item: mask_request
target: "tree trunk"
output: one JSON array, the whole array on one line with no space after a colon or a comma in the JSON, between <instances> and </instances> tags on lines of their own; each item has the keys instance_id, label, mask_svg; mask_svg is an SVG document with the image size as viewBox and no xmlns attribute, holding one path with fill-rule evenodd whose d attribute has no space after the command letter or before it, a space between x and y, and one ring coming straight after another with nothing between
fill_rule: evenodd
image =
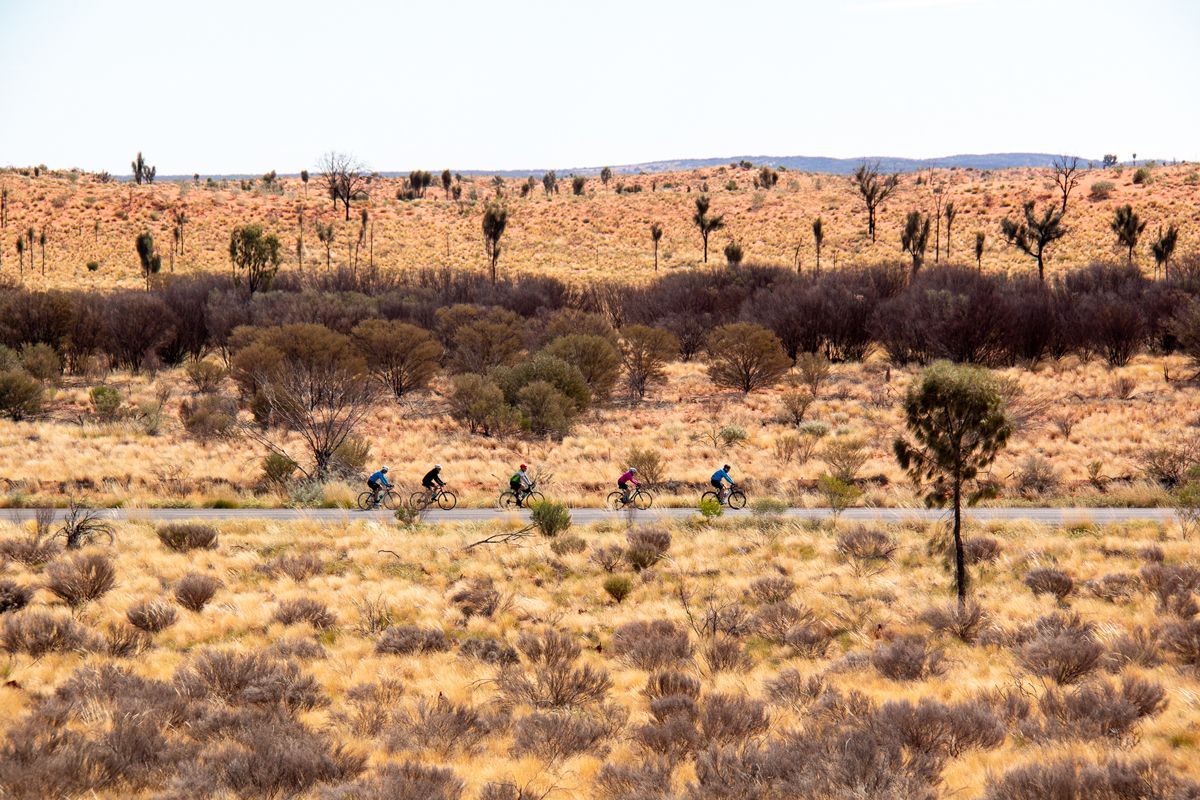
<instances>
[{"instance_id":1,"label":"tree trunk","mask_svg":"<svg viewBox=\"0 0 1200 800\"><path fill-rule=\"evenodd\" d=\"M1044 261L1042 253L1039 251L1037 258L1038 271L1039 275L1039 280L1044 283Z\"/></svg>"},{"instance_id":2,"label":"tree trunk","mask_svg":"<svg viewBox=\"0 0 1200 800\"><path fill-rule=\"evenodd\" d=\"M966 578L964 549L961 534L961 479L956 477L953 500L954 506L954 524L953 531L955 550L957 596L960 606L966 603Z\"/></svg>"},{"instance_id":3,"label":"tree trunk","mask_svg":"<svg viewBox=\"0 0 1200 800\"><path fill-rule=\"evenodd\" d=\"M658 248L659 246L657 241L655 241L654 248L654 271L657 272L658 270Z\"/></svg>"}]
</instances>

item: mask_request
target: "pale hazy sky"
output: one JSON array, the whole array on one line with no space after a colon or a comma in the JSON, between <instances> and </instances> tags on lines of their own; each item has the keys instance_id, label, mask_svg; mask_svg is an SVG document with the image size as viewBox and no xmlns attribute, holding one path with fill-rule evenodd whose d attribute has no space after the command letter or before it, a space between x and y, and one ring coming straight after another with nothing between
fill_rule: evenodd
<instances>
[{"instance_id":1,"label":"pale hazy sky","mask_svg":"<svg viewBox=\"0 0 1200 800\"><path fill-rule=\"evenodd\" d=\"M163 0L0 0L0 164L72 166L124 174L139 148L161 174L297 171L331 148L353 153L374 169L514 169L603 165L676 158L744 155L933 156L974 152L1025 151L1200 159L1200 2L1189 0L815 0L719 2L458 0L418 2Z\"/></svg>"}]
</instances>

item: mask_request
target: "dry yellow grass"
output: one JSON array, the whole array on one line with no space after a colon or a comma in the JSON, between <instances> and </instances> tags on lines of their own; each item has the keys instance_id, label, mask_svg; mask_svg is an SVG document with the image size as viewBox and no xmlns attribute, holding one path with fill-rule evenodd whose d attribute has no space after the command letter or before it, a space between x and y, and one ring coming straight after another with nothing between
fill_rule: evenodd
<instances>
[{"instance_id":1,"label":"dry yellow grass","mask_svg":"<svg viewBox=\"0 0 1200 800\"><path fill-rule=\"evenodd\" d=\"M826 235L821 266L828 268L900 258L899 235L907 210L934 211L932 185L941 185L960 211L953 228L952 258L971 264L976 230L988 234L985 270L1033 271L1032 261L1001 242L999 221L1019 213L1026 199L1043 205L1060 201L1048 170L940 171L903 176L901 189L881 209L876 243L868 240L864 206L847 177L783 172L773 191L753 189L754 171L721 166L681 173L618 177L606 188L592 177L583 196L572 196L569 180L560 179L560 194L547 199L540 186L525 200L516 196L520 181L507 180L510 214L500 266L505 273L548 273L572 282L610 276L639 281L652 275L653 255L648 226L657 221L666 229L660 248L660 268L666 270L693 267L701 261L701 240L691 219L694 197L707 185L714 214L724 214L727 226L710 241L710 259L723 264L722 247L732 239L743 245L747 261L814 267L811 221L821 215ZM333 266L346 265L359 231L358 207L348 223L323 196L315 174L306 195L299 179L280 179L278 191L242 190L235 180L210 188L190 181L139 186L95 182L91 176L57 173L31 178L11 171L0 173L0 183L10 189L10 223L2 237L4 271L11 277L16 273L15 237L30 226L47 233L46 278L41 277L42 250L35 245L35 277L26 269L28 282L62 288L136 287L142 283L133 241L143 230L153 232L167 270L225 270L230 230L254 221L280 236L286 252L285 270L297 269L296 243L300 208L305 214L305 269L324 268L326 252L315 236L314 221L334 223ZM1151 184L1133 184L1134 169L1087 172L1073 193L1066 221L1071 233L1050 251L1049 274L1119 255L1109 226L1116 206L1129 203L1149 225L1137 258L1144 270L1154 269L1147 244L1159 225L1179 224L1183 252L1190 249L1200 227L1200 178L1194 165L1153 168ZM483 270L486 265L480 227L481 203L494 193L490 177L465 177L461 204L445 198L440 188L430 188L425 200L397 201L398 179L376 179L361 206L371 214L374 262L385 270L447 266ZM185 212L184 253L171 263L174 212ZM1089 200L1090 185L1107 180L1116 185L1109 199ZM615 194L616 182L644 187L641 193ZM95 261L99 271L87 272L86 264ZM359 256L366 264L370 243Z\"/></svg>"},{"instance_id":2,"label":"dry yellow grass","mask_svg":"<svg viewBox=\"0 0 1200 800\"><path fill-rule=\"evenodd\" d=\"M181 610L178 623L155 635L151 648L134 659L114 659L101 654L52 653L36 660L19 653L0 663L0 728L11 729L40 694L54 690L78 668L114 662L144 677L168 680L203 646L258 651L285 637L319 641L327 656L303 662L332 704L298 716L369 757L373 766L402 758L450 766L466 781L469 799L491 780L558 788L555 797L596 797L592 782L603 762L632 763L644 758L631 732L650 717L642 688L648 673L626 666L611 653L614 628L629 621L662 618L687 625L677 591L681 585L695 596L757 607L746 590L759 577L784 575L798 586L793 601L810 607L821 619L842 631L823 660L807 658L753 636L742 642L753 662L747 672L712 674L699 658L683 670L700 679L702 698L718 691L764 699L764 683L789 667L843 691L858 690L877 702L900 699L965 700L986 689L1018 688L1034 700L1047 688L1020 666L1006 645L967 645L948 637L933 638L949 660L945 674L915 681L890 681L868 665L851 666L845 655L869 652L882 640L906 633L931 634L918 617L928 607L951 600L950 575L926 548L935 526L894 525L887 530L901 545L894 561L873 576L859 576L835 548L836 531L822 526L745 520L676 524L666 560L633 580L633 593L618 606L601 590L605 573L589 557L599 547L623 543L625 530L618 522L578 530L589 551L558 556L540 539L524 546L462 549L496 527L465 525L405 529L370 523L336 526L301 523L223 523L219 549L181 554L163 549L149 523L121 523L112 549L118 573L117 588L75 613L78 620L94 628L123 619L127 608L139 600L170 597L171 587L189 571L217 575L226 585L200 614ZM442 694L451 701L487 708L496 701L495 669L451 652L404 656L377 654L375 635L354 630L361 620L356 602L378 598L393 610L393 624L416 624L443 629L455 644L484 635L515 642L518 633L550 626L568 633L583 646L583 662L611 673L609 701L629 714L625 727L608 742L610 756L580 755L555 763L511 755L511 728L486 736L479 752L439 755L414 744L389 757L379 736L357 735L338 719L352 686L397 680L403 691L387 711L402 713ZM1070 609L1097 626L1105 644L1135 626L1167 623L1144 589L1117 603L1100 600L1083 588L1084 582L1115 572L1138 572L1142 547L1159 546L1167 563L1195 563L1200 551L1194 542L1179 541L1176 532L1149 523L1067 531L1027 523L997 523L968 533L996 537L1004 548L998 560L974 569L976 597L1000 628L1009 631L1059 609L1053 600L1032 595L1021 579L1034 566L1054 565L1076 579ZM970 751L948 762L939 797L979 797L987 778L1019 764L1046 761L1061 754L1159 758L1192 779L1200 779L1196 747L1200 714L1200 676L1168 659L1162 666L1124 670L1164 686L1168 705L1161 714L1143 722L1133 740L1037 744L1012 733L994 750ZM449 598L465 581L491 577L506 599L494 617L464 617ZM279 603L300 596L325 603L338 620L332 629L319 632L304 622L286 627L271 619ZM272 557L311 553L326 561L320 573L301 581L261 570ZM771 705L769 735L780 735L800 722L797 712ZM42 572L9 562L0 571L4 578L37 587ZM75 723L84 732L104 731L108 718L101 713ZM674 774L677 788L695 778L687 761ZM53 608L59 602L41 589L32 606ZM0 539L25 534L10 525L0 525ZM516 719L531 709L516 707Z\"/></svg>"}]
</instances>

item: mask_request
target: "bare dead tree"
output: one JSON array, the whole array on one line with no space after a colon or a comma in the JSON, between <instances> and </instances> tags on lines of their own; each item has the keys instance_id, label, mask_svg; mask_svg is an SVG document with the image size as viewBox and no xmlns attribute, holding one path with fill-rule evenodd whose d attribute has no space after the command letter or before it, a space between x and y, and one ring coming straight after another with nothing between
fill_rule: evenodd
<instances>
[{"instance_id":1,"label":"bare dead tree","mask_svg":"<svg viewBox=\"0 0 1200 800\"><path fill-rule=\"evenodd\" d=\"M367 196L367 182L366 167L351 156L341 153L330 151L322 156L318 165L321 172L321 180L336 209L340 201L344 206L345 221L349 221L351 201Z\"/></svg>"},{"instance_id":2,"label":"bare dead tree","mask_svg":"<svg viewBox=\"0 0 1200 800\"><path fill-rule=\"evenodd\" d=\"M1078 158L1063 155L1055 158L1053 165L1053 178L1062 195L1061 214L1066 214L1069 195L1079 182L1081 178L1081 169Z\"/></svg>"}]
</instances>

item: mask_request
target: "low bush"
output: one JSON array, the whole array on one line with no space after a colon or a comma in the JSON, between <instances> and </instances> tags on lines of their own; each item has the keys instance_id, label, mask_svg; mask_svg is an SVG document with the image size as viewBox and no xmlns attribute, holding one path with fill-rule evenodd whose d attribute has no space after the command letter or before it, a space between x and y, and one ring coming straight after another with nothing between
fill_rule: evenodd
<instances>
[{"instance_id":1,"label":"low bush","mask_svg":"<svg viewBox=\"0 0 1200 800\"><path fill-rule=\"evenodd\" d=\"M671 537L669 532L665 530L652 528L636 528L626 533L627 547L624 552L624 558L637 573L653 566L668 552L671 544Z\"/></svg>"},{"instance_id":2,"label":"low bush","mask_svg":"<svg viewBox=\"0 0 1200 800\"><path fill-rule=\"evenodd\" d=\"M197 549L215 549L218 544L218 533L215 527L199 523L171 523L157 527L156 532L159 539L168 549L178 552L185 552Z\"/></svg>"},{"instance_id":3,"label":"low bush","mask_svg":"<svg viewBox=\"0 0 1200 800\"><path fill-rule=\"evenodd\" d=\"M1093 626L1084 622L1076 615L1051 614L1038 620L1030 629L1018 632L1017 660L1023 667L1038 676L1052 679L1059 684L1075 684L1099 667L1104 653L1104 648L1095 638Z\"/></svg>"},{"instance_id":4,"label":"low bush","mask_svg":"<svg viewBox=\"0 0 1200 800\"><path fill-rule=\"evenodd\" d=\"M106 556L100 553L86 553L73 556L66 560L55 561L46 568L46 588L73 608L77 608L102 596L114 587L116 580L116 571L113 562Z\"/></svg>"},{"instance_id":5,"label":"low bush","mask_svg":"<svg viewBox=\"0 0 1200 800\"><path fill-rule=\"evenodd\" d=\"M550 544L551 551L556 555L562 557L583 552L587 549L587 544L581 537L570 534L553 538Z\"/></svg>"},{"instance_id":6,"label":"low bush","mask_svg":"<svg viewBox=\"0 0 1200 800\"><path fill-rule=\"evenodd\" d=\"M236 403L232 400L215 394L201 396L193 400L185 400L180 403L180 418L188 435L202 442L229 437L236 432L238 411Z\"/></svg>"},{"instance_id":7,"label":"low bush","mask_svg":"<svg viewBox=\"0 0 1200 800\"><path fill-rule=\"evenodd\" d=\"M1109 644L1108 652L1104 655L1104 666L1109 672L1118 673L1130 665L1151 668L1161 664L1162 633L1158 629L1135 626L1133 629L1114 638Z\"/></svg>"},{"instance_id":8,"label":"low bush","mask_svg":"<svg viewBox=\"0 0 1200 800\"><path fill-rule=\"evenodd\" d=\"M1192 791L1177 775L1159 763L1145 760L1128 761L1116 759L1100 763L1084 761L1075 756L1053 761L1041 760L1013 767L1001 776L990 778L982 800L1045 800L1049 798L1062 798L1066 800L1148 800L1152 798L1187 797L1180 789Z\"/></svg>"},{"instance_id":9,"label":"low bush","mask_svg":"<svg viewBox=\"0 0 1200 800\"><path fill-rule=\"evenodd\" d=\"M218 391L227 374L225 368L215 362L204 359L196 359L188 362L185 368L185 373L195 392L203 394L212 394Z\"/></svg>"},{"instance_id":10,"label":"low bush","mask_svg":"<svg viewBox=\"0 0 1200 800\"><path fill-rule=\"evenodd\" d=\"M324 603L312 598L303 597L284 601L279 604L273 616L275 620L285 625L290 625L305 622L320 630L327 630L335 627L337 623L336 616L327 607Z\"/></svg>"},{"instance_id":11,"label":"low bush","mask_svg":"<svg viewBox=\"0 0 1200 800\"><path fill-rule=\"evenodd\" d=\"M459 652L461 656L473 659L488 664L499 666L505 666L519 663L519 656L517 650L503 640L487 637L473 638L465 640L460 647Z\"/></svg>"},{"instance_id":12,"label":"low bush","mask_svg":"<svg viewBox=\"0 0 1200 800\"><path fill-rule=\"evenodd\" d=\"M826 685L820 676L815 675L804 678L795 668L785 668L774 677L766 681L764 685L765 693L769 701L774 705L800 711L809 709L825 691Z\"/></svg>"},{"instance_id":13,"label":"low bush","mask_svg":"<svg viewBox=\"0 0 1200 800\"><path fill-rule=\"evenodd\" d=\"M965 604L953 603L947 606L930 608L923 612L920 619L937 633L949 633L965 643L972 644L978 640L981 630L989 624L989 616L977 602L969 601Z\"/></svg>"},{"instance_id":14,"label":"low bush","mask_svg":"<svg viewBox=\"0 0 1200 800\"><path fill-rule=\"evenodd\" d=\"M698 720L701 733L705 741L719 745L742 744L752 737L766 733L769 723L764 704L760 701L738 695L712 694L707 697L702 705Z\"/></svg>"},{"instance_id":15,"label":"low bush","mask_svg":"<svg viewBox=\"0 0 1200 800\"><path fill-rule=\"evenodd\" d=\"M870 657L872 666L883 676L896 681L912 681L942 674L947 668L941 651L931 648L924 638L917 636L901 636L890 642L877 645Z\"/></svg>"},{"instance_id":16,"label":"low bush","mask_svg":"<svg viewBox=\"0 0 1200 800\"><path fill-rule=\"evenodd\" d=\"M472 706L452 702L440 694L437 699L432 702L422 698L413 713L400 721L388 734L386 745L390 752L405 750L431 750L443 759L455 754L467 754L475 752L483 740L493 731L496 721L491 719Z\"/></svg>"},{"instance_id":17,"label":"low bush","mask_svg":"<svg viewBox=\"0 0 1200 800\"><path fill-rule=\"evenodd\" d=\"M796 606L786 601L777 601L761 606L751 618L751 624L755 633L771 642L782 643L793 629L811 624L816 620L812 611L801 606Z\"/></svg>"},{"instance_id":18,"label":"low bush","mask_svg":"<svg viewBox=\"0 0 1200 800\"><path fill-rule=\"evenodd\" d=\"M40 415L44 406L44 390L41 384L23 369L0 371L0 414L14 421L21 421Z\"/></svg>"},{"instance_id":19,"label":"low bush","mask_svg":"<svg viewBox=\"0 0 1200 800\"><path fill-rule=\"evenodd\" d=\"M23 536L0 539L0 557L22 564L28 567L38 567L47 563L61 553L61 548L46 532Z\"/></svg>"},{"instance_id":20,"label":"low bush","mask_svg":"<svg viewBox=\"0 0 1200 800\"><path fill-rule=\"evenodd\" d=\"M163 601L155 599L140 601L127 610L126 616L130 624L141 630L151 634L159 632L174 624L177 619L177 613L174 607Z\"/></svg>"},{"instance_id":21,"label":"low bush","mask_svg":"<svg viewBox=\"0 0 1200 800\"><path fill-rule=\"evenodd\" d=\"M617 659L635 668L653 671L688 663L692 659L693 650L686 630L667 620L642 620L626 623L616 628L609 651Z\"/></svg>"},{"instance_id":22,"label":"low bush","mask_svg":"<svg viewBox=\"0 0 1200 800\"><path fill-rule=\"evenodd\" d=\"M543 501L532 506L530 517L532 523L540 534L548 538L552 538L569 529L572 523L570 512L564 504L551 501Z\"/></svg>"},{"instance_id":23,"label":"low bush","mask_svg":"<svg viewBox=\"0 0 1200 800\"><path fill-rule=\"evenodd\" d=\"M1085 685L1064 691L1053 688L1048 689L1038 703L1043 719L1039 721L1027 720L1021 727L1021 733L1034 741L1079 739L1083 740L1112 739L1119 741L1127 740L1133 733L1141 719L1158 715L1166 707L1166 693L1162 686L1136 677L1127 677L1118 684L1104 682Z\"/></svg>"},{"instance_id":24,"label":"low bush","mask_svg":"<svg viewBox=\"0 0 1200 800\"><path fill-rule=\"evenodd\" d=\"M548 628L540 634L525 632L519 637L517 645L528 663L528 671L519 667L509 667L500 671L497 682L502 701L508 705L525 704L538 708L580 708L600 703L604 700L611 685L611 680L605 670L577 664L581 650L571 635Z\"/></svg>"},{"instance_id":25,"label":"low bush","mask_svg":"<svg viewBox=\"0 0 1200 800\"><path fill-rule=\"evenodd\" d=\"M328 700L317 681L292 662L275 659L263 653L205 649L194 656L176 672L172 682L181 696L195 700L217 699L234 706L279 706L292 711L308 710L327 704Z\"/></svg>"},{"instance_id":26,"label":"low bush","mask_svg":"<svg viewBox=\"0 0 1200 800\"><path fill-rule=\"evenodd\" d=\"M1193 619L1168 625L1164 631L1163 640L1165 647L1171 652L1185 665L1194 669L1200 668L1200 619Z\"/></svg>"},{"instance_id":27,"label":"low bush","mask_svg":"<svg viewBox=\"0 0 1200 800\"><path fill-rule=\"evenodd\" d=\"M632 581L627 576L614 574L609 576L604 580L603 589L615 602L619 604L631 593L633 586Z\"/></svg>"},{"instance_id":28,"label":"low bush","mask_svg":"<svg viewBox=\"0 0 1200 800\"><path fill-rule=\"evenodd\" d=\"M795 583L788 578L781 576L764 576L753 581L746 594L757 603L767 605L786 602L794 593L796 589Z\"/></svg>"},{"instance_id":29,"label":"low bush","mask_svg":"<svg viewBox=\"0 0 1200 800\"><path fill-rule=\"evenodd\" d=\"M793 649L799 657L812 659L824 658L833 639L833 633L823 624L804 624L791 628L784 638L784 644Z\"/></svg>"},{"instance_id":30,"label":"low bush","mask_svg":"<svg viewBox=\"0 0 1200 800\"><path fill-rule=\"evenodd\" d=\"M384 765L372 776L347 784L331 787L322 793L323 800L358 800L362 798L387 798L391 800L461 800L465 791L465 784L452 769L406 761L400 764L390 763Z\"/></svg>"},{"instance_id":31,"label":"low bush","mask_svg":"<svg viewBox=\"0 0 1200 800\"><path fill-rule=\"evenodd\" d=\"M451 643L440 628L424 628L414 625L387 627L376 646L376 652L384 654L408 655L418 653L443 652L450 649Z\"/></svg>"},{"instance_id":32,"label":"low bush","mask_svg":"<svg viewBox=\"0 0 1200 800\"><path fill-rule=\"evenodd\" d=\"M700 682L689 675L673 671L659 671L649 676L642 694L651 700L674 696L684 696L695 700L699 698L700 692Z\"/></svg>"},{"instance_id":33,"label":"low bush","mask_svg":"<svg viewBox=\"0 0 1200 800\"><path fill-rule=\"evenodd\" d=\"M1102 180L1091 183L1089 194L1089 198L1094 201L1102 201L1108 199L1115 189L1115 185L1112 181Z\"/></svg>"},{"instance_id":34,"label":"low bush","mask_svg":"<svg viewBox=\"0 0 1200 800\"><path fill-rule=\"evenodd\" d=\"M1060 602L1064 601L1074 589L1074 583L1070 576L1059 570L1048 568L1038 568L1029 572L1024 579L1025 583L1035 595L1048 594L1053 596Z\"/></svg>"},{"instance_id":35,"label":"low bush","mask_svg":"<svg viewBox=\"0 0 1200 800\"><path fill-rule=\"evenodd\" d=\"M188 610L199 613L223 584L217 579L210 576L196 573L192 573L185 576L177 583L174 596L179 604Z\"/></svg>"},{"instance_id":36,"label":"low bush","mask_svg":"<svg viewBox=\"0 0 1200 800\"><path fill-rule=\"evenodd\" d=\"M9 580L0 579L0 614L17 611L27 606L33 595L33 590Z\"/></svg>"},{"instance_id":37,"label":"low bush","mask_svg":"<svg viewBox=\"0 0 1200 800\"><path fill-rule=\"evenodd\" d=\"M274 576L281 573L297 583L302 583L324 571L326 563L321 557L314 553L301 553L294 555L281 555L274 558L262 565L261 570L267 574Z\"/></svg>"},{"instance_id":38,"label":"low bush","mask_svg":"<svg viewBox=\"0 0 1200 800\"><path fill-rule=\"evenodd\" d=\"M518 720L515 726L512 750L515 755L532 755L552 765L570 756L588 753L603 759L609 750L604 744L615 732L622 719L620 715L612 715L609 719L586 714L558 711L532 713Z\"/></svg>"},{"instance_id":39,"label":"low bush","mask_svg":"<svg viewBox=\"0 0 1200 800\"><path fill-rule=\"evenodd\" d=\"M451 594L449 600L462 613L465 618L476 616L490 619L501 607L506 599L496 587L490 576L471 580Z\"/></svg>"},{"instance_id":40,"label":"low bush","mask_svg":"<svg viewBox=\"0 0 1200 800\"><path fill-rule=\"evenodd\" d=\"M592 553L590 560L600 566L604 572L611 573L615 571L625 559L625 554L624 549L616 545L607 545L595 549Z\"/></svg>"},{"instance_id":41,"label":"low bush","mask_svg":"<svg viewBox=\"0 0 1200 800\"><path fill-rule=\"evenodd\" d=\"M60 615L39 609L28 609L3 616L3 627L0 631L0 642L7 653L24 653L36 658L52 652L68 652L82 649L88 646L90 641L87 629L78 623L70 615Z\"/></svg>"},{"instance_id":42,"label":"low bush","mask_svg":"<svg viewBox=\"0 0 1200 800\"><path fill-rule=\"evenodd\" d=\"M860 575L881 570L893 557L899 544L886 532L861 526L856 526L839 533L837 540L837 550L845 558L851 561L856 575Z\"/></svg>"}]
</instances>

